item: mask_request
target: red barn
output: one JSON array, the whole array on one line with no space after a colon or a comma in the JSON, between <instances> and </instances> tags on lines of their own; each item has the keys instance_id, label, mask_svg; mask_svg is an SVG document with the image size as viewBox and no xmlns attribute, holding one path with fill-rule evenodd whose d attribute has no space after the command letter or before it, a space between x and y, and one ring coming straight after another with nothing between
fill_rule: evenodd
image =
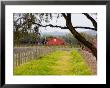
<instances>
[{"instance_id":1,"label":"red barn","mask_svg":"<svg viewBox=\"0 0 110 88\"><path fill-rule=\"evenodd\" d=\"M51 38L47 39L46 45L64 45L64 40L63 40L59 38L53 37L55 38Z\"/></svg>"}]
</instances>

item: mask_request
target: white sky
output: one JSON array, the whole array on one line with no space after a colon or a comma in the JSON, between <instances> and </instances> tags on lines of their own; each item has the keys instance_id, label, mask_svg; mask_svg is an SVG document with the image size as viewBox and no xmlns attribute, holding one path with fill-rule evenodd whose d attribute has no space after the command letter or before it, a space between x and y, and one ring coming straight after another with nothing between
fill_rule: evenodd
<instances>
[{"instance_id":1,"label":"white sky","mask_svg":"<svg viewBox=\"0 0 110 88\"><path fill-rule=\"evenodd\" d=\"M90 27L94 28L90 20L84 15L80 13L72 13L72 18L71 16L72 23L74 27L77 26ZM47 28L43 27L38 28L40 29L40 33L42 34L46 34L59 33L69 33L71 32L67 29L54 28L56 27L53 28L48 26L46 27ZM60 26L64 27L62 26L66 26L66 22L63 16L58 18L57 19L58 14L52 14L52 20L48 23L44 21L42 21L42 25L46 25L50 24ZM96 17L97 19L97 14L91 13L88 14L90 15L96 20L97 20ZM90 29L76 29L77 31L81 32L84 31L82 32L87 31ZM16 13L15 17L16 16L15 18L17 19L17 17L19 17ZM38 20L39 18L39 16L37 15L35 15ZM34 24L33 27L35 26Z\"/></svg>"},{"instance_id":2,"label":"white sky","mask_svg":"<svg viewBox=\"0 0 110 88\"><path fill-rule=\"evenodd\" d=\"M90 27L94 28L90 20L86 18L86 16L82 14L79 13L79 14L74 13L76 14L73 13L71 18L73 26L77 26ZM65 32L69 33L71 32L67 29L63 29L57 28L48 27L44 28L45 27L40 27L40 33L42 34L47 33L60 32L61 34L61 32L65 33ZM50 24L62 26L65 26L66 22L64 18L62 17L58 18L58 19L55 17L54 16L51 22L50 20ZM77 29L77 31L88 31L88 29ZM98 15L90 14L96 21L96 16ZM46 25L46 23L42 23L45 25ZM57 19L57 23L56 21ZM49 23L48 22L48 24L49 24Z\"/></svg>"}]
</instances>

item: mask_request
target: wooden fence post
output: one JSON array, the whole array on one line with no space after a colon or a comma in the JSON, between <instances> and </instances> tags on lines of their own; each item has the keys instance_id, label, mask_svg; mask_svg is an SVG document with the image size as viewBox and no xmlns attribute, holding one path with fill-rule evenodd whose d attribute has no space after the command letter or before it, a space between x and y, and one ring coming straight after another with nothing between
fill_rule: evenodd
<instances>
[{"instance_id":1,"label":"wooden fence post","mask_svg":"<svg viewBox=\"0 0 110 88\"><path fill-rule=\"evenodd\" d=\"M14 53L13 58L14 56L13 60L14 58L13 63L13 65L16 66L20 66L20 65L25 63L36 58L39 58L41 56L47 55L47 54L56 50L54 47L46 47L42 48L44 47L40 47L34 48L36 47L32 48L34 47L30 48L32 47L22 47L24 48L20 47L21 48L16 47L18 48L14 48Z\"/></svg>"}]
</instances>

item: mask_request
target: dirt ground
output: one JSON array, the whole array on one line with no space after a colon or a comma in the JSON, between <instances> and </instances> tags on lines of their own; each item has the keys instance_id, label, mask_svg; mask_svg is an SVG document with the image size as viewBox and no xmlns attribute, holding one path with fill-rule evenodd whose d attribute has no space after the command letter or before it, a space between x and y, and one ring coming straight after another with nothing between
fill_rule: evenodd
<instances>
[{"instance_id":1,"label":"dirt ground","mask_svg":"<svg viewBox=\"0 0 110 88\"><path fill-rule=\"evenodd\" d=\"M96 57L91 54L93 53L90 53L87 51L82 50L80 51L82 55L85 59L86 62L88 66L90 66L91 70L95 76L96 74L97 76L97 64Z\"/></svg>"}]
</instances>

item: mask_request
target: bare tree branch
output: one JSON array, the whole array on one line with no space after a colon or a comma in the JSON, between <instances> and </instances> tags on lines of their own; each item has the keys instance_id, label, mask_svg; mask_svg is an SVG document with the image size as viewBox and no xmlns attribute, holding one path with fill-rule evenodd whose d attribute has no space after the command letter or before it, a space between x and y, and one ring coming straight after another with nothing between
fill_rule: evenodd
<instances>
[{"instance_id":1,"label":"bare tree branch","mask_svg":"<svg viewBox=\"0 0 110 88\"><path fill-rule=\"evenodd\" d=\"M14 20L15 23L19 21L20 19L24 19L24 17L22 17L18 18L15 22Z\"/></svg>"},{"instance_id":2,"label":"bare tree branch","mask_svg":"<svg viewBox=\"0 0 110 88\"><path fill-rule=\"evenodd\" d=\"M91 21L97 32L97 22L87 13L81 13L83 14Z\"/></svg>"},{"instance_id":3,"label":"bare tree branch","mask_svg":"<svg viewBox=\"0 0 110 88\"><path fill-rule=\"evenodd\" d=\"M62 13L63 16L66 20L67 18L67 17L65 13Z\"/></svg>"},{"instance_id":4,"label":"bare tree branch","mask_svg":"<svg viewBox=\"0 0 110 88\"><path fill-rule=\"evenodd\" d=\"M41 27L47 27L47 26L51 27L55 27L63 29L69 29L65 26L63 27L61 26L53 25L51 24L47 25L43 25L36 23L32 23L35 24L36 24ZM86 29L97 30L94 28L88 27L76 26L77 27L73 27L77 29L78 28Z\"/></svg>"},{"instance_id":5,"label":"bare tree branch","mask_svg":"<svg viewBox=\"0 0 110 88\"><path fill-rule=\"evenodd\" d=\"M97 30L95 28L87 27L77 26L73 28L79 28L86 29Z\"/></svg>"}]
</instances>

